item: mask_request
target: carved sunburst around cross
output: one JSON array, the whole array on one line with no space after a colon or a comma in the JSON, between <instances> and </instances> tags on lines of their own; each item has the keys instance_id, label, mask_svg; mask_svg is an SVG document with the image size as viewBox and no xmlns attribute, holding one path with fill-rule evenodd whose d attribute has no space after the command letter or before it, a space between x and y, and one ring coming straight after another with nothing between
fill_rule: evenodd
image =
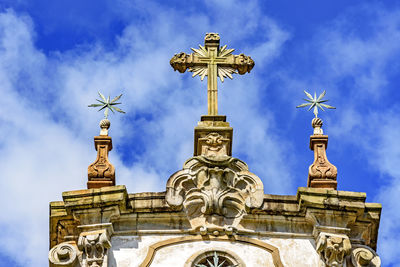
<instances>
[{"instance_id":1,"label":"carved sunburst around cross","mask_svg":"<svg viewBox=\"0 0 400 267\"><path fill-rule=\"evenodd\" d=\"M226 265L226 260L222 260L222 262L220 262L220 260L216 252L214 252L213 261L214 262L210 262L208 259L206 260L208 265L201 264L197 264L194 266L199 267L235 267L239 266L236 264L232 265Z\"/></svg>"},{"instance_id":2,"label":"carved sunburst around cross","mask_svg":"<svg viewBox=\"0 0 400 267\"><path fill-rule=\"evenodd\" d=\"M296 106L296 108L307 107L305 106L310 106L308 110L308 111L312 109L315 116L317 119L318 112L318 108L319 108L323 111L324 111L323 107L330 109L337 109L334 107L323 103L329 101L327 100L323 100L323 96L324 97L326 93L325 89L318 97L317 99L316 94L315 92L314 94L314 98L311 94L304 90L304 92L308 98L309 99L302 99L304 100L308 102L309 103L304 103L300 105Z\"/></svg>"},{"instance_id":3,"label":"carved sunburst around cross","mask_svg":"<svg viewBox=\"0 0 400 267\"><path fill-rule=\"evenodd\" d=\"M234 68L226 66L222 66L218 65L217 68L217 74L218 76L221 80L221 82L224 82L224 78L228 77L233 80L232 74L235 73L239 73ZM204 77L208 75L208 67L206 66L196 66L195 67L191 67L190 66L189 71L193 73L192 77L199 75L202 81ZM202 57L210 58L211 57L208 50L203 46L199 44L199 49L191 48L192 50L197 56ZM227 44L219 49L217 57L221 58L229 56L235 50L233 49L227 49Z\"/></svg>"},{"instance_id":4,"label":"carved sunburst around cross","mask_svg":"<svg viewBox=\"0 0 400 267\"><path fill-rule=\"evenodd\" d=\"M121 113L125 113L125 112L115 106L120 104L122 103L120 103L115 102L121 98L122 94L116 97L112 100L110 102L110 96L106 99L103 94L102 95L99 91L98 93L102 100L96 99L100 104L97 103L95 104L88 105L88 107L102 107L98 110L100 111L104 109L104 115L106 120L108 116L108 111L111 110L114 114L114 110Z\"/></svg>"}]
</instances>

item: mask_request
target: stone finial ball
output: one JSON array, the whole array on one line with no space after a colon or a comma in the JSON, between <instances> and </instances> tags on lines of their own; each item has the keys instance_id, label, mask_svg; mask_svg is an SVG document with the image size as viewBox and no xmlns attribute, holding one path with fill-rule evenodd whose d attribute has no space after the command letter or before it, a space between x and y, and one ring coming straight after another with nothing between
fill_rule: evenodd
<instances>
[{"instance_id":1,"label":"stone finial ball","mask_svg":"<svg viewBox=\"0 0 400 267\"><path fill-rule=\"evenodd\" d=\"M103 129L109 129L110 125L110 121L107 119L102 119L99 124L100 128Z\"/></svg>"},{"instance_id":2,"label":"stone finial ball","mask_svg":"<svg viewBox=\"0 0 400 267\"><path fill-rule=\"evenodd\" d=\"M319 118L315 118L311 121L313 122L311 123L313 128L320 127L322 127L323 123L323 121Z\"/></svg>"}]
</instances>

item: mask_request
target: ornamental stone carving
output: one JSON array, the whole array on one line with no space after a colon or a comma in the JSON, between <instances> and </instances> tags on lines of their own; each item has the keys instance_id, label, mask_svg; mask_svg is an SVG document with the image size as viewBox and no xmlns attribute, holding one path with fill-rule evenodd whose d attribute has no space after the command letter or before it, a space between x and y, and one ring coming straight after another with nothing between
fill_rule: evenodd
<instances>
[{"instance_id":1,"label":"ornamental stone carving","mask_svg":"<svg viewBox=\"0 0 400 267\"><path fill-rule=\"evenodd\" d=\"M176 54L172 57L170 61L170 64L176 72L177 69L180 73L184 73L188 67L188 57L189 57L186 53L182 52L177 54Z\"/></svg>"},{"instance_id":2,"label":"ornamental stone carving","mask_svg":"<svg viewBox=\"0 0 400 267\"><path fill-rule=\"evenodd\" d=\"M94 163L90 164L88 168L88 188L99 188L105 186L111 186L115 185L115 169L113 165L109 162L108 158L108 154L112 149L112 139L108 136L103 135L94 137L95 147L97 151L97 157Z\"/></svg>"},{"instance_id":3,"label":"ornamental stone carving","mask_svg":"<svg viewBox=\"0 0 400 267\"><path fill-rule=\"evenodd\" d=\"M321 258L321 267L345 267L346 265L345 260L346 256L350 253L351 248L351 244L349 239L347 235L339 234L333 234L329 233L321 232L318 237L316 243L316 249L319 254Z\"/></svg>"},{"instance_id":4,"label":"ornamental stone carving","mask_svg":"<svg viewBox=\"0 0 400 267\"><path fill-rule=\"evenodd\" d=\"M255 64L251 57L249 56L247 56L242 53L237 56L235 56L235 62L237 62L236 67L238 71L238 73L242 75L246 73L246 72L250 73Z\"/></svg>"},{"instance_id":5,"label":"ornamental stone carving","mask_svg":"<svg viewBox=\"0 0 400 267\"><path fill-rule=\"evenodd\" d=\"M83 252L82 263L83 261L83 266L92 267L107 267L107 250L112 247L106 230L101 230L81 233L78 241L78 245L79 249Z\"/></svg>"},{"instance_id":6,"label":"ornamental stone carving","mask_svg":"<svg viewBox=\"0 0 400 267\"><path fill-rule=\"evenodd\" d=\"M50 266L51 267L71 267L80 266L78 258L79 252L77 247L76 246L75 242L63 242L53 247L49 252L49 257L48 255Z\"/></svg>"},{"instance_id":7,"label":"ornamental stone carving","mask_svg":"<svg viewBox=\"0 0 400 267\"><path fill-rule=\"evenodd\" d=\"M313 164L309 166L308 185L309 187L324 188L330 188L336 190L337 186L337 180L336 182L337 174L337 168L332 164L328 161L326 153L328 139L328 135L312 135L310 138L310 149L314 151L314 160Z\"/></svg>"},{"instance_id":8,"label":"ornamental stone carving","mask_svg":"<svg viewBox=\"0 0 400 267\"><path fill-rule=\"evenodd\" d=\"M205 37L205 41L206 43L211 42L218 42L220 41L220 37L218 33L207 33Z\"/></svg>"},{"instance_id":9,"label":"ornamental stone carving","mask_svg":"<svg viewBox=\"0 0 400 267\"><path fill-rule=\"evenodd\" d=\"M209 158L226 157L227 157L228 151L228 147L230 143L230 139L225 137L220 134L216 132L211 132L213 133L210 133L206 136L198 139L198 144L200 148L200 153L204 156Z\"/></svg>"},{"instance_id":10,"label":"ornamental stone carving","mask_svg":"<svg viewBox=\"0 0 400 267\"><path fill-rule=\"evenodd\" d=\"M182 170L177 172L170 177L167 183L166 200L170 206L178 208L183 208L190 222L192 229L198 230L204 234L210 231L216 235L221 231L228 233L232 233L234 228L238 227L241 219L247 212L251 208L260 208L263 202L263 185L260 179L255 175L248 171L247 165L238 159L227 156L212 157L200 156L196 156L186 161ZM210 138L210 144L214 145L219 143L217 138ZM213 155L214 152L208 152Z\"/></svg>"},{"instance_id":11,"label":"ornamental stone carving","mask_svg":"<svg viewBox=\"0 0 400 267\"><path fill-rule=\"evenodd\" d=\"M371 247L361 245L357 245L352 251L350 257L351 264L355 267L379 267L381 266L381 262L380 258L373 249L369 248Z\"/></svg>"}]
</instances>

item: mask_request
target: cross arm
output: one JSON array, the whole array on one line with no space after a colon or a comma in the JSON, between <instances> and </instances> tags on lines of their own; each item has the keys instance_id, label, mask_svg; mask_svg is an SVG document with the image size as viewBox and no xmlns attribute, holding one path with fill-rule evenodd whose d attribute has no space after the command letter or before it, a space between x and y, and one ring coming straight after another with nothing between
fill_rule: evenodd
<instances>
[{"instance_id":1,"label":"cross arm","mask_svg":"<svg viewBox=\"0 0 400 267\"><path fill-rule=\"evenodd\" d=\"M196 60L193 54L187 54L183 52L176 54L172 57L170 61L170 65L173 67L174 71L178 70L180 73L184 73L186 70L187 69L196 65L201 65L198 63L200 63L199 60ZM207 65L206 61L204 64L200 64L206 66Z\"/></svg>"},{"instance_id":2,"label":"cross arm","mask_svg":"<svg viewBox=\"0 0 400 267\"><path fill-rule=\"evenodd\" d=\"M219 67L227 67L231 68L232 72L230 73L237 73L242 75L246 73L251 71L255 64L251 57L243 54L235 55L230 54L222 57L219 56L214 59L218 64ZM177 70L181 73L183 73L188 69L195 66L202 66L206 67L208 62L209 62L209 58L201 57L193 53L189 54L182 52L174 55L170 60L170 64L175 71Z\"/></svg>"},{"instance_id":3,"label":"cross arm","mask_svg":"<svg viewBox=\"0 0 400 267\"><path fill-rule=\"evenodd\" d=\"M243 54L235 55L231 55L227 57L225 62L220 65L230 67L232 68L240 74L242 75L246 73L251 71L255 64L251 57L247 56L242 53Z\"/></svg>"}]
</instances>

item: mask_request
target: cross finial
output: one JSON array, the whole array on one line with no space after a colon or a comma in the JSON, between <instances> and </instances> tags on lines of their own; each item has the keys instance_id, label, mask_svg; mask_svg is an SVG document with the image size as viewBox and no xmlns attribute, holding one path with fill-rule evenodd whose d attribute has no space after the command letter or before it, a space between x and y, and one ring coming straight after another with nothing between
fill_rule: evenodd
<instances>
[{"instance_id":1,"label":"cross finial","mask_svg":"<svg viewBox=\"0 0 400 267\"><path fill-rule=\"evenodd\" d=\"M228 49L224 46L220 47L220 37L218 33L207 33L205 37L205 45L203 46L199 45L199 49L192 48L193 53L187 54L183 52L177 54L169 61L172 67L182 73L184 73L187 69L193 73L192 77L199 75L202 81L207 75L208 115L218 115L218 103L217 98L218 94L217 89L217 78L219 77L223 83L226 77L233 79L232 74L244 74L251 71L254 66L254 62L250 56L245 56L244 54L236 55L232 55L233 49Z\"/></svg>"},{"instance_id":2,"label":"cross finial","mask_svg":"<svg viewBox=\"0 0 400 267\"><path fill-rule=\"evenodd\" d=\"M88 107L101 107L98 111L104 110L104 119L100 121L100 129L101 127L100 135L108 135L108 130L110 126L110 122L108 119L108 115L110 109L114 114L114 110L120 113L126 113L120 109L115 106L121 104L116 102L117 101L121 98L122 94L121 94L110 101L110 96L106 99L105 96L99 92L98 93L100 97L101 99L102 100L96 99L99 103L88 105Z\"/></svg>"}]
</instances>

